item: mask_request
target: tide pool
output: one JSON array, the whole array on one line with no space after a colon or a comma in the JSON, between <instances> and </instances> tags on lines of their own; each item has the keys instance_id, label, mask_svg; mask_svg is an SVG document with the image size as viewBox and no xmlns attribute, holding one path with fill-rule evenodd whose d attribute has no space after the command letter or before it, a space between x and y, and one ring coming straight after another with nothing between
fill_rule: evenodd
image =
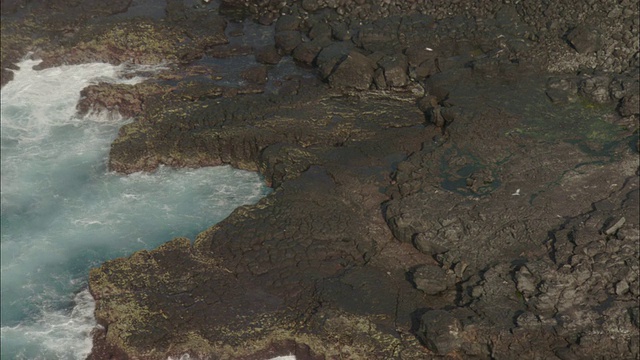
<instances>
[{"instance_id":1,"label":"tide pool","mask_svg":"<svg viewBox=\"0 0 640 360\"><path fill-rule=\"evenodd\" d=\"M109 172L106 167L109 147L120 127L128 121L114 114L94 114L78 118L75 108L83 88L99 81L134 84L145 79L134 76L137 71L149 71L153 69L97 64L66 66L37 71L31 69L38 61L23 60L12 81L3 87L1 93L1 163L1 323L2 359L85 359L91 348L90 332L95 326L93 300L87 290L88 270L106 260L128 255L140 249L152 249L177 236L194 238L196 234L226 217L238 206L255 203L270 192L256 173L233 169L227 166L196 169L173 169L162 167L152 174L138 173L125 176Z\"/></svg>"}]
</instances>

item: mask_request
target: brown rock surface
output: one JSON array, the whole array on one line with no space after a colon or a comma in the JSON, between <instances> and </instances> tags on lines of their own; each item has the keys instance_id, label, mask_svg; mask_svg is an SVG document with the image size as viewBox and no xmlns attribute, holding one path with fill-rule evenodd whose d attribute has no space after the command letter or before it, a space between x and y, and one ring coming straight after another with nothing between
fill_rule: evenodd
<instances>
[{"instance_id":1,"label":"brown rock surface","mask_svg":"<svg viewBox=\"0 0 640 360\"><path fill-rule=\"evenodd\" d=\"M168 344L152 347L166 355L188 351L242 358L270 343L289 339L308 346L313 356L330 357L339 352L353 358L430 358L430 353L486 357L490 343L503 359L526 353L532 356L552 356L557 353L612 352L613 348L599 348L576 341L584 334L606 333L632 347L637 326L622 315L631 305L634 267L626 271L590 270L601 274L586 283L566 283L554 276L558 266L572 265L578 250L562 245L564 260L558 258L560 241L552 239L572 218L584 216L603 199L614 202L609 211L586 216L603 221L615 209L622 216L635 219L637 211L632 200L637 192L637 153L627 145L631 129L624 131L605 121L615 114L613 105L598 112L581 104L554 105L545 93L547 80L519 74L506 63L500 71L511 76L492 83L484 73L450 71L451 83L438 79L448 95L442 106L457 117L442 130L427 125L412 93L395 93L393 100L385 91L343 95L315 87L301 87L297 95L286 98L261 95L223 99L201 100L192 106L164 101L156 114L149 110L135 123L125 126L112 148L109 166L123 172L151 169L162 163L177 166L230 163L237 167L260 170L276 191L255 206L239 209L226 220L200 235L192 247L185 243L182 258L216 262L214 267L188 267L190 287L182 297L189 305L161 297L169 288L145 285L142 293L154 300L138 299L134 303L155 306L139 322L154 324L153 310L187 317L188 323L171 323L164 338ZM118 284L113 276L139 274L126 269L138 260L136 256L127 261L110 263L92 275L92 287L105 314L111 314L126 298L100 298L101 289L115 287L129 293L138 276ZM624 223L629 235L611 231L599 241L616 243L622 263L630 264L638 255L629 247L638 242L636 222ZM565 315L588 306L599 309L605 298L615 296L608 315L595 311L587 322ZM459 329L455 337L448 333L448 322L431 322L428 308L447 313ZM128 353L145 353L146 338L129 337L120 345ZM194 320L203 312L217 317L215 323L240 324L232 331ZM365 322L367 330L347 339L336 335L334 321L349 329L339 332L346 335ZM165 271L167 279L185 279L181 265ZM184 334L183 327L198 333L197 344L174 334ZM598 226L585 236L597 238L614 223ZM223 311L206 310L190 305L198 299ZM442 268L437 277L425 279L430 274L411 269ZM233 290L196 292L198 286ZM217 348L218 343L237 344L229 349ZM603 287L602 276L615 287ZM492 95L474 100L475 93ZM576 339L567 351L567 338ZM505 99L521 99L508 106ZM577 144L562 140L578 137ZM404 279L413 273L413 283ZM444 287L432 281L446 281ZM417 340L427 341L424 349ZM622 357L626 350L615 350Z\"/></svg>"},{"instance_id":2,"label":"brown rock surface","mask_svg":"<svg viewBox=\"0 0 640 360\"><path fill-rule=\"evenodd\" d=\"M183 1L168 1L162 12L135 19L130 3L33 2L26 8L3 2L2 68L31 49L46 60L42 66L93 61L150 63L171 62L153 81L131 87L102 84L85 89L79 112L116 108L135 120L122 128L110 151L109 168L119 172L152 171L161 164L192 167L227 164L260 172L274 191L256 205L241 207L223 221L200 234L194 243L180 237L157 249L110 261L90 271L90 283L99 324L91 358L163 359L189 354L195 357L253 359L293 353L301 359L428 359L443 356L454 358L636 358L638 354L638 110L638 9L629 3L563 1L512 5L489 1L471 6L467 0L436 7L432 2L317 1L255 2L225 0L218 15L213 4L186 7ZM316 70L323 83L308 72L288 69L271 42L215 47L227 42L226 25L248 14L269 25L276 21L278 47ZM225 54L238 61L237 74L222 72L206 54ZM235 76L255 82L246 86L232 82ZM248 51L255 51L261 67L252 64ZM594 34L600 42L588 44Z\"/></svg>"}]
</instances>

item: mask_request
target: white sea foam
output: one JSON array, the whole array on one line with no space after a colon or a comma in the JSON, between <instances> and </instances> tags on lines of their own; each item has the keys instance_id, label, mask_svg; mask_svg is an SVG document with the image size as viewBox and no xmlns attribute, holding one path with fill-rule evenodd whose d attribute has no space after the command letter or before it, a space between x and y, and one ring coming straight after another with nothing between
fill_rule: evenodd
<instances>
[{"instance_id":1,"label":"white sea foam","mask_svg":"<svg viewBox=\"0 0 640 360\"><path fill-rule=\"evenodd\" d=\"M176 236L194 237L197 233L225 217L237 206L258 201L267 191L256 174L232 169L228 167L175 170L163 167L153 174L140 173L124 176L107 172L106 163L110 143L127 119L107 114L95 114L82 118L77 117L75 108L82 88L98 81L135 83L143 78L134 76L138 70L149 71L154 69L100 64L66 66L38 71L32 69L36 61L26 60L20 63L13 80L2 88L1 105L1 221L1 261L2 359L85 359L91 345L90 331L94 324L92 298L86 290L88 269L112 258L128 255L137 250L154 248ZM225 185L224 193L217 190Z\"/></svg>"},{"instance_id":2,"label":"white sea foam","mask_svg":"<svg viewBox=\"0 0 640 360\"><path fill-rule=\"evenodd\" d=\"M21 323L14 326L1 326L1 333L3 346L16 347L15 351L10 358L15 359L40 359L44 360L53 359L85 359L90 352L92 344L91 333L96 324L93 314L95 307L94 301L88 290L84 289L73 298L74 305L71 311L65 310L43 310L37 322ZM3 349L3 360L5 352Z\"/></svg>"},{"instance_id":3,"label":"white sea foam","mask_svg":"<svg viewBox=\"0 0 640 360\"><path fill-rule=\"evenodd\" d=\"M74 117L76 104L78 100L80 90L92 83L95 83L97 78L110 79L115 82L117 78L118 68L111 65L102 63L68 66L64 66L37 71L32 68L41 62L36 60L25 60L18 64L20 70L14 72L14 80L5 85L2 91L2 97L1 101L3 113L11 113L11 121L2 121L2 127L3 139L10 139L22 142L34 142L41 141L49 132L52 126L58 126L68 124L77 124L80 119ZM138 82L142 79L134 79ZM134 81L126 80L131 83Z\"/></svg>"}]
</instances>

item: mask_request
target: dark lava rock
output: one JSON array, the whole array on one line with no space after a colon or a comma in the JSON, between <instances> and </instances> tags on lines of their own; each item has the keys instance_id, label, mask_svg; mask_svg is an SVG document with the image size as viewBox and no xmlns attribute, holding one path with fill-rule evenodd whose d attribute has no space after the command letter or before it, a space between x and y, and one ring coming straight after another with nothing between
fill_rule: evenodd
<instances>
[{"instance_id":1,"label":"dark lava rock","mask_svg":"<svg viewBox=\"0 0 640 360\"><path fill-rule=\"evenodd\" d=\"M379 68L375 70L373 78L374 83L377 89L385 89L388 87L384 76L384 72L383 69Z\"/></svg>"},{"instance_id":2,"label":"dark lava rock","mask_svg":"<svg viewBox=\"0 0 640 360\"><path fill-rule=\"evenodd\" d=\"M636 115L640 114L640 95L636 94L632 94L634 95L625 96L622 100L618 108L618 112L623 116L629 116Z\"/></svg>"},{"instance_id":3,"label":"dark lava rock","mask_svg":"<svg viewBox=\"0 0 640 360\"><path fill-rule=\"evenodd\" d=\"M276 22L275 29L276 33L283 31L295 31L299 29L301 21L299 17L291 15L285 15L278 18Z\"/></svg>"},{"instance_id":4,"label":"dark lava rock","mask_svg":"<svg viewBox=\"0 0 640 360\"><path fill-rule=\"evenodd\" d=\"M277 18L278 18L277 15L271 12L266 12L268 13L261 14L258 18L257 22L262 25L268 26L272 25Z\"/></svg>"},{"instance_id":5,"label":"dark lava rock","mask_svg":"<svg viewBox=\"0 0 640 360\"><path fill-rule=\"evenodd\" d=\"M27 0L4 0L3 2L2 0L1 13L3 15L9 15L15 13L19 9L25 7L27 3Z\"/></svg>"},{"instance_id":6,"label":"dark lava rock","mask_svg":"<svg viewBox=\"0 0 640 360\"><path fill-rule=\"evenodd\" d=\"M462 333L462 324L457 318L447 311L443 310L432 310L425 313L420 319L420 324L419 335L429 349L439 355L445 355L460 348L462 341L460 334Z\"/></svg>"},{"instance_id":7,"label":"dark lava rock","mask_svg":"<svg viewBox=\"0 0 640 360\"><path fill-rule=\"evenodd\" d=\"M584 26L578 26L568 33L567 39L573 48L579 53L583 54L597 52L602 47L602 42L600 34L594 29Z\"/></svg>"},{"instance_id":8,"label":"dark lava rock","mask_svg":"<svg viewBox=\"0 0 640 360\"><path fill-rule=\"evenodd\" d=\"M297 31L282 31L275 34L275 43L276 47L282 50L284 54L290 54L302 41L302 34Z\"/></svg>"},{"instance_id":9,"label":"dark lava rock","mask_svg":"<svg viewBox=\"0 0 640 360\"><path fill-rule=\"evenodd\" d=\"M267 64L278 64L283 56L279 53L274 45L267 45L265 46L258 47L254 49L255 53L255 57L257 62Z\"/></svg>"},{"instance_id":10,"label":"dark lava rock","mask_svg":"<svg viewBox=\"0 0 640 360\"><path fill-rule=\"evenodd\" d=\"M176 239L159 248L105 263L90 273L90 288L96 300L96 318L103 328L95 332L93 358L162 358L183 356L252 359L294 353L302 358L427 359L445 355L461 358L638 358L638 208L637 151L629 149L637 124L638 9L627 0L613 6L590 1L521 2L513 5L494 2L319 1L265 1L223 0L219 12L240 21L248 16L267 24L276 20L278 49L318 68L321 78L338 92L309 75L284 74L262 95L263 85L227 89L211 84L211 69L197 69L192 62L209 51L235 55L234 44L226 46L225 19L205 4L193 8L178 0L167 1L165 20L125 17L130 2L29 2L27 8L5 16L3 0L2 67L7 68L31 49L46 60L42 66L93 61L182 64L145 87L99 85L88 88L79 110L112 109L131 113L136 119L123 127L110 149L109 168L120 172L151 171L161 164L178 167L228 164L260 172L275 191L257 204L239 208L222 222L200 234L192 245L188 239ZM281 59L275 46L255 49L257 61L274 65ZM261 83L266 67L255 68L244 76ZM616 126L620 114L628 127ZM367 91L373 83L384 91Z\"/></svg>"},{"instance_id":11,"label":"dark lava rock","mask_svg":"<svg viewBox=\"0 0 640 360\"><path fill-rule=\"evenodd\" d=\"M192 353L239 357L245 346L219 348L216 344L230 344L239 339L257 349L263 344L279 337L277 329L292 328L299 334L287 333L286 338L302 343L344 348L341 344L355 344L358 348L346 353L351 358L386 358L393 354L375 344L383 342L391 349L398 343L394 314L399 307L407 324L411 312L420 305L421 295L404 278L404 266L424 263L429 260L410 246L399 252L378 242L394 242L378 208L385 195L345 202L346 194L366 192L387 183L392 163L405 156L398 147L419 146L423 116L410 102L377 98L366 101L302 88L298 95L285 97L256 95L224 99L203 99L188 106L166 97L157 102L148 100L157 107L144 115L150 117L125 127L112 152L112 166L127 171L134 170L133 165L146 167L157 161L180 165L230 162L239 167L261 169L276 191L256 207L240 208L226 220L200 235L192 247L188 241L175 240L152 253L139 253L129 258L112 262L91 274L92 291L100 302L98 316L104 324L115 321L117 303L124 301L135 309L141 306L146 310L134 313L119 327L110 326L105 338L120 347L129 353L138 352L146 341L153 341L157 352L167 355L191 349ZM172 273L158 293L150 286L161 275L141 270L149 266L159 271ZM423 357L421 346L415 341L403 349L417 358ZM403 259L390 262L395 267L369 267L386 257ZM196 337L173 337L178 328L200 334ZM129 332L134 328L151 336L128 336L119 329ZM122 275L123 266L134 270L135 275ZM182 315L163 320L160 309L165 313ZM154 145L162 138L172 149ZM119 289L116 296L102 290L115 287ZM175 130L176 126L193 129L187 133ZM225 310L210 315L211 307ZM142 143L137 141L142 135L151 141ZM399 291L405 294L399 304L397 296ZM170 270L175 260L183 264ZM133 289L130 285L145 289L144 293ZM372 236L380 231L387 235Z\"/></svg>"},{"instance_id":12,"label":"dark lava rock","mask_svg":"<svg viewBox=\"0 0 640 360\"><path fill-rule=\"evenodd\" d=\"M342 22L339 22L331 24L331 33L333 37L337 40L342 41L349 41L353 35L351 30L348 25Z\"/></svg>"},{"instance_id":13,"label":"dark lava rock","mask_svg":"<svg viewBox=\"0 0 640 360\"><path fill-rule=\"evenodd\" d=\"M227 58L235 56L241 56L250 55L254 53L252 47L244 45L220 45L212 47L206 51L206 54L211 57L218 58Z\"/></svg>"},{"instance_id":14,"label":"dark lava rock","mask_svg":"<svg viewBox=\"0 0 640 360\"><path fill-rule=\"evenodd\" d=\"M421 290L427 294L432 295L438 294L446 290L448 286L448 277L445 271L441 267L434 265L424 265L415 269L412 274L412 279L417 289Z\"/></svg>"},{"instance_id":15,"label":"dark lava rock","mask_svg":"<svg viewBox=\"0 0 640 360\"><path fill-rule=\"evenodd\" d=\"M574 102L577 100L578 88L576 83L574 79L558 78L551 78L547 83L547 88L546 93L550 100L554 103L565 103Z\"/></svg>"},{"instance_id":16,"label":"dark lava rock","mask_svg":"<svg viewBox=\"0 0 640 360\"><path fill-rule=\"evenodd\" d=\"M516 272L515 276L516 284L518 291L528 298L535 295L539 281L531 272L525 265Z\"/></svg>"},{"instance_id":17,"label":"dark lava rock","mask_svg":"<svg viewBox=\"0 0 640 360\"><path fill-rule=\"evenodd\" d=\"M387 55L378 61L378 65L383 69L386 85L393 87L401 87L407 85L409 80L407 75L408 67L407 58L401 54L397 54L393 55Z\"/></svg>"},{"instance_id":18,"label":"dark lava rock","mask_svg":"<svg viewBox=\"0 0 640 360\"><path fill-rule=\"evenodd\" d=\"M352 50L354 46L348 42L334 42L323 49L318 55L316 60L316 64L318 67L323 78L326 78L332 74L337 64L344 60Z\"/></svg>"},{"instance_id":19,"label":"dark lava rock","mask_svg":"<svg viewBox=\"0 0 640 360\"><path fill-rule=\"evenodd\" d=\"M376 68L376 64L367 57L356 51L351 51L344 60L339 63L328 78L329 83L332 87L339 88L351 88L359 90L364 90L369 89L370 85L372 84L374 72Z\"/></svg>"},{"instance_id":20,"label":"dark lava rock","mask_svg":"<svg viewBox=\"0 0 640 360\"><path fill-rule=\"evenodd\" d=\"M268 185L274 188L278 187L284 182L296 178L313 164L320 160L313 154L299 145L282 143L278 143L269 146L264 149L261 154L258 166L261 173L269 175L266 179Z\"/></svg>"},{"instance_id":21,"label":"dark lava rock","mask_svg":"<svg viewBox=\"0 0 640 360\"><path fill-rule=\"evenodd\" d=\"M332 32L332 28L326 23L322 22L318 22L313 26L309 32L309 38L314 39L331 39Z\"/></svg>"},{"instance_id":22,"label":"dark lava rock","mask_svg":"<svg viewBox=\"0 0 640 360\"><path fill-rule=\"evenodd\" d=\"M412 79L419 81L423 81L425 80L438 71L438 67L434 61L427 60L418 66L411 68L409 74Z\"/></svg>"},{"instance_id":23,"label":"dark lava rock","mask_svg":"<svg viewBox=\"0 0 640 360\"><path fill-rule=\"evenodd\" d=\"M438 57L434 50L425 45L419 46L415 45L407 48L404 52L407 58L408 64L411 66L416 67L420 65L429 60L433 61Z\"/></svg>"},{"instance_id":24,"label":"dark lava rock","mask_svg":"<svg viewBox=\"0 0 640 360\"><path fill-rule=\"evenodd\" d=\"M402 21L400 17L395 17L387 19L382 19L374 23L368 24L361 27L356 35L354 35L352 39L355 44L364 49L370 52L380 51L389 54L397 53L402 51L402 42L400 39L400 35L398 32L399 23Z\"/></svg>"},{"instance_id":25,"label":"dark lava rock","mask_svg":"<svg viewBox=\"0 0 640 360\"><path fill-rule=\"evenodd\" d=\"M141 114L144 110L144 99L155 94L167 93L169 89L160 85L151 83L141 83L133 86L120 84L101 83L96 85L90 85L81 91L81 99L76 108L80 116L92 113L98 113L103 112L119 114L125 117L133 117Z\"/></svg>"},{"instance_id":26,"label":"dark lava rock","mask_svg":"<svg viewBox=\"0 0 640 360\"><path fill-rule=\"evenodd\" d=\"M303 42L297 46L292 55L294 59L308 65L312 65L320 52L324 47L330 44L330 40L311 40L313 41Z\"/></svg>"},{"instance_id":27,"label":"dark lava rock","mask_svg":"<svg viewBox=\"0 0 640 360\"><path fill-rule=\"evenodd\" d=\"M256 66L249 68L245 70L241 73L241 77L251 83L257 84L261 85L266 83L268 78L268 72L266 66L262 65L263 66Z\"/></svg>"},{"instance_id":28,"label":"dark lava rock","mask_svg":"<svg viewBox=\"0 0 640 360\"><path fill-rule=\"evenodd\" d=\"M318 9L320 5L318 1L316 0L302 0L301 5L303 9L307 11L312 12L316 11Z\"/></svg>"},{"instance_id":29,"label":"dark lava rock","mask_svg":"<svg viewBox=\"0 0 640 360\"><path fill-rule=\"evenodd\" d=\"M591 76L587 75L580 81L579 87L581 94L591 100L597 103L602 104L610 103L612 99L611 100L610 92L609 88L612 81L611 77L607 75L599 75Z\"/></svg>"},{"instance_id":30,"label":"dark lava rock","mask_svg":"<svg viewBox=\"0 0 640 360\"><path fill-rule=\"evenodd\" d=\"M414 244L417 249L426 254L433 255L444 253L448 251L448 249L442 245L446 243L441 237L437 236L431 236L427 233L419 233L414 236Z\"/></svg>"}]
</instances>

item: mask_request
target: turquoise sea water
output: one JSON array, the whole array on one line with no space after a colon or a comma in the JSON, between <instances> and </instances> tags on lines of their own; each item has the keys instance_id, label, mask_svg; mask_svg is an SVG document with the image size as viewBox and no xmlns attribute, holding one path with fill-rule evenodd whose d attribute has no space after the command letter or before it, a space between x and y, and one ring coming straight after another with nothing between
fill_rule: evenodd
<instances>
[{"instance_id":1,"label":"turquoise sea water","mask_svg":"<svg viewBox=\"0 0 640 360\"><path fill-rule=\"evenodd\" d=\"M225 167L176 170L162 167L153 174L138 173L126 176L108 172L106 164L110 143L127 120L113 114L95 114L80 118L74 113L82 88L97 81L133 83L143 80L137 77L122 80L124 72L136 72L135 68L116 67L106 64L90 64L60 67L39 71L31 70L38 61L26 60L20 63L14 79L1 90L1 359L84 359L91 349L90 333L95 325L93 300L87 290L88 270L106 260L129 255L136 250L153 248L177 236L193 237L199 232L221 220L238 206L256 202L269 192L257 174Z\"/></svg>"}]
</instances>

